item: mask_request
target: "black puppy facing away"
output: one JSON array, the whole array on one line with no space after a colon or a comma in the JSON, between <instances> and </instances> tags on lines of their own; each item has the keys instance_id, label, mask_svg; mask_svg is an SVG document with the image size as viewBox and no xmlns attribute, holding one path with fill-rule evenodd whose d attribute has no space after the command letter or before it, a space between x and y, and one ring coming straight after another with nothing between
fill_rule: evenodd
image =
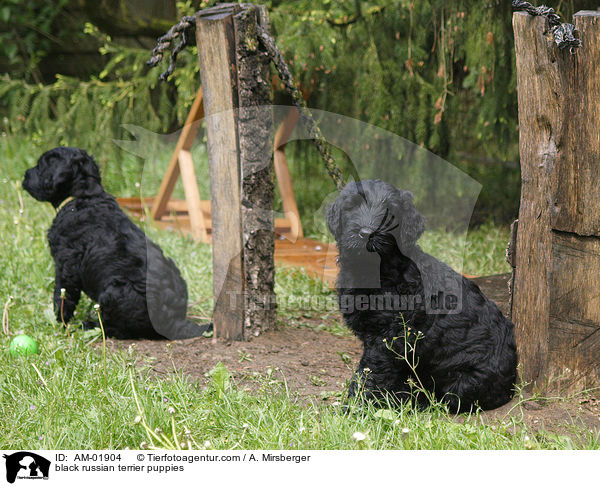
<instances>
[{"instance_id":1,"label":"black puppy facing away","mask_svg":"<svg viewBox=\"0 0 600 486\"><path fill-rule=\"evenodd\" d=\"M54 308L58 320L68 322L72 317L82 291L99 304L106 335L117 338L182 339L200 336L210 329L211 325L198 326L186 320L187 300L187 286L174 262L164 256L160 248L147 238L144 232L132 223L119 207L114 197L104 191L96 162L83 150L69 147L58 147L42 154L36 166L26 171L22 187L37 200L50 202L58 211L48 234L49 245L55 262ZM86 323L84 327L95 327L99 323ZM65 297L61 300L61 288L65 289Z\"/></svg>"},{"instance_id":2,"label":"black puppy facing away","mask_svg":"<svg viewBox=\"0 0 600 486\"><path fill-rule=\"evenodd\" d=\"M339 253L338 299L347 325L364 344L364 352L350 386L349 396L356 395L360 386L364 387L365 397L379 401L388 394L398 401L408 399L413 384L448 404L451 410L461 412L470 410L475 405L487 410L496 408L511 400L516 379L517 355L512 322L504 317L496 305L485 297L476 284L463 277L438 260L422 251L416 243L424 230L424 219L412 203L413 194L378 180L367 180L348 184L327 210L327 223L337 242ZM427 398L417 392L417 403L427 405Z\"/></svg>"}]
</instances>

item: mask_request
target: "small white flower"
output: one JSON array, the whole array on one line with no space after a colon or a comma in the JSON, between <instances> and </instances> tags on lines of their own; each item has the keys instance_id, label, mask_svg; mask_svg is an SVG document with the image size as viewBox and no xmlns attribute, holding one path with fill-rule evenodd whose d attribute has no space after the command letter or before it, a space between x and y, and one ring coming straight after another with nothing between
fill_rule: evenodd
<instances>
[{"instance_id":1,"label":"small white flower","mask_svg":"<svg viewBox=\"0 0 600 486\"><path fill-rule=\"evenodd\" d=\"M358 442L364 441L366 439L366 435L364 433L360 432L356 432L352 435L352 439Z\"/></svg>"},{"instance_id":2,"label":"small white flower","mask_svg":"<svg viewBox=\"0 0 600 486\"><path fill-rule=\"evenodd\" d=\"M95 304L94 306L94 310L98 311L100 309L100 305L99 304Z\"/></svg>"},{"instance_id":3,"label":"small white flower","mask_svg":"<svg viewBox=\"0 0 600 486\"><path fill-rule=\"evenodd\" d=\"M409 429L405 427L405 428L402 429L402 433L404 434L408 434L410 431L410 429Z\"/></svg>"},{"instance_id":4,"label":"small white flower","mask_svg":"<svg viewBox=\"0 0 600 486\"><path fill-rule=\"evenodd\" d=\"M134 420L134 424L137 424L141 422L142 418L140 415L137 415Z\"/></svg>"},{"instance_id":5,"label":"small white flower","mask_svg":"<svg viewBox=\"0 0 600 486\"><path fill-rule=\"evenodd\" d=\"M525 435L524 440L524 444L526 449L531 450L535 448L535 444L532 442L531 442L529 437Z\"/></svg>"},{"instance_id":6,"label":"small white flower","mask_svg":"<svg viewBox=\"0 0 600 486\"><path fill-rule=\"evenodd\" d=\"M211 447L211 442L207 440L204 443L204 448L207 449Z\"/></svg>"},{"instance_id":7,"label":"small white flower","mask_svg":"<svg viewBox=\"0 0 600 486\"><path fill-rule=\"evenodd\" d=\"M60 291L60 297L61 299L65 299L66 297L66 290L65 288L61 288Z\"/></svg>"},{"instance_id":8,"label":"small white flower","mask_svg":"<svg viewBox=\"0 0 600 486\"><path fill-rule=\"evenodd\" d=\"M172 415L176 414L175 413L175 411L174 406L173 408L172 406L168 408L168 413Z\"/></svg>"}]
</instances>

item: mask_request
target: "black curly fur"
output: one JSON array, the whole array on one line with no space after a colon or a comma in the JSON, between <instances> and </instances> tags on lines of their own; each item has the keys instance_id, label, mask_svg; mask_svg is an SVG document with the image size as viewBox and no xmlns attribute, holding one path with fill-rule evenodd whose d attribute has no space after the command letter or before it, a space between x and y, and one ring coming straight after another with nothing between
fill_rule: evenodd
<instances>
[{"instance_id":1,"label":"black curly fur","mask_svg":"<svg viewBox=\"0 0 600 486\"><path fill-rule=\"evenodd\" d=\"M354 396L362 386L368 399L381 400L387 396L400 401L415 395L413 383L449 405L450 410L461 412L471 410L473 406L489 409L497 408L511 399L516 378L517 355L512 322L504 317L496 305L485 297L476 284L458 274L441 262L421 251L416 243L424 230L425 220L412 204L413 194L378 180L368 180L348 184L327 210L327 223L338 244L340 270L337 282L339 303L347 325L364 344L364 352L350 386L349 395ZM427 394L417 393L417 403L427 405Z\"/></svg>"},{"instance_id":2,"label":"black curly fur","mask_svg":"<svg viewBox=\"0 0 600 486\"><path fill-rule=\"evenodd\" d=\"M55 263L54 309L58 320L68 322L72 317L82 291L99 304L102 319L106 334L116 338L181 339L199 336L210 329L211 325L198 326L186 320L187 298L187 286L174 262L164 256L160 248L147 238L144 232L132 223L119 207L114 197L104 191L96 162L83 150L69 147L58 147L42 154L36 166L26 171L22 187L39 201L49 201L56 209L69 197L74 197L59 210L48 233L49 244ZM67 291L63 302L61 298L61 287ZM94 321L85 327L98 326Z\"/></svg>"}]
</instances>

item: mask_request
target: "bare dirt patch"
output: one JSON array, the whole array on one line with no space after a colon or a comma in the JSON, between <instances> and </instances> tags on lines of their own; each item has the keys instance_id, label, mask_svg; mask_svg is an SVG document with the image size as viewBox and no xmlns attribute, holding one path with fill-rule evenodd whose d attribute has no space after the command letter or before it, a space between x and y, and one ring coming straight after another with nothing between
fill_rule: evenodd
<instances>
[{"instance_id":1,"label":"bare dirt patch","mask_svg":"<svg viewBox=\"0 0 600 486\"><path fill-rule=\"evenodd\" d=\"M336 336L326 331L314 329L309 322L299 327L284 327L272 332L267 332L249 342L236 342L230 343L216 342L209 338L197 338L190 340L167 343L163 341L112 341L116 346L122 348L133 344L138 352L150 358L148 362L154 372L163 375L178 371L182 371L203 383L208 379L207 373L220 362L232 373L234 379L238 385L253 388L253 376L271 374L277 379L285 379L289 389L304 398L314 397L318 399L333 396L339 391L340 396L360 357L361 349L360 343L356 338Z\"/></svg>"}]
</instances>

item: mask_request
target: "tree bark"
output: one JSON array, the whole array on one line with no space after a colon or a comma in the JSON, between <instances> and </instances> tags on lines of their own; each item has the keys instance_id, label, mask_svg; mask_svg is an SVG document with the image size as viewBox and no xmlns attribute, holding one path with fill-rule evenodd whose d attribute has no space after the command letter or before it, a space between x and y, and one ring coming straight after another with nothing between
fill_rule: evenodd
<instances>
[{"instance_id":1,"label":"tree bark","mask_svg":"<svg viewBox=\"0 0 600 486\"><path fill-rule=\"evenodd\" d=\"M238 118L239 144L242 184L242 204L241 208L242 222L243 265L246 282L247 307L244 318L244 336L258 336L261 332L274 328L276 320L276 310L274 288L275 269L274 264L273 206L274 192L273 169L273 115L271 106L271 91L269 63L258 48L257 24L268 30L268 15L265 7L251 7L243 10L234 17L236 37L236 54L238 74L238 95L239 105Z\"/></svg>"},{"instance_id":2,"label":"tree bark","mask_svg":"<svg viewBox=\"0 0 600 486\"><path fill-rule=\"evenodd\" d=\"M600 238L600 177L597 167L600 156L600 104L598 100L600 89L600 12L581 12L575 15L575 23L580 32L583 46L573 54L556 46L544 18L516 12L513 17L517 68L522 189L514 260L515 266L512 293L512 317L515 323L523 380L542 388L561 386L572 388L600 378L600 365L597 358L600 354Z\"/></svg>"}]
</instances>

